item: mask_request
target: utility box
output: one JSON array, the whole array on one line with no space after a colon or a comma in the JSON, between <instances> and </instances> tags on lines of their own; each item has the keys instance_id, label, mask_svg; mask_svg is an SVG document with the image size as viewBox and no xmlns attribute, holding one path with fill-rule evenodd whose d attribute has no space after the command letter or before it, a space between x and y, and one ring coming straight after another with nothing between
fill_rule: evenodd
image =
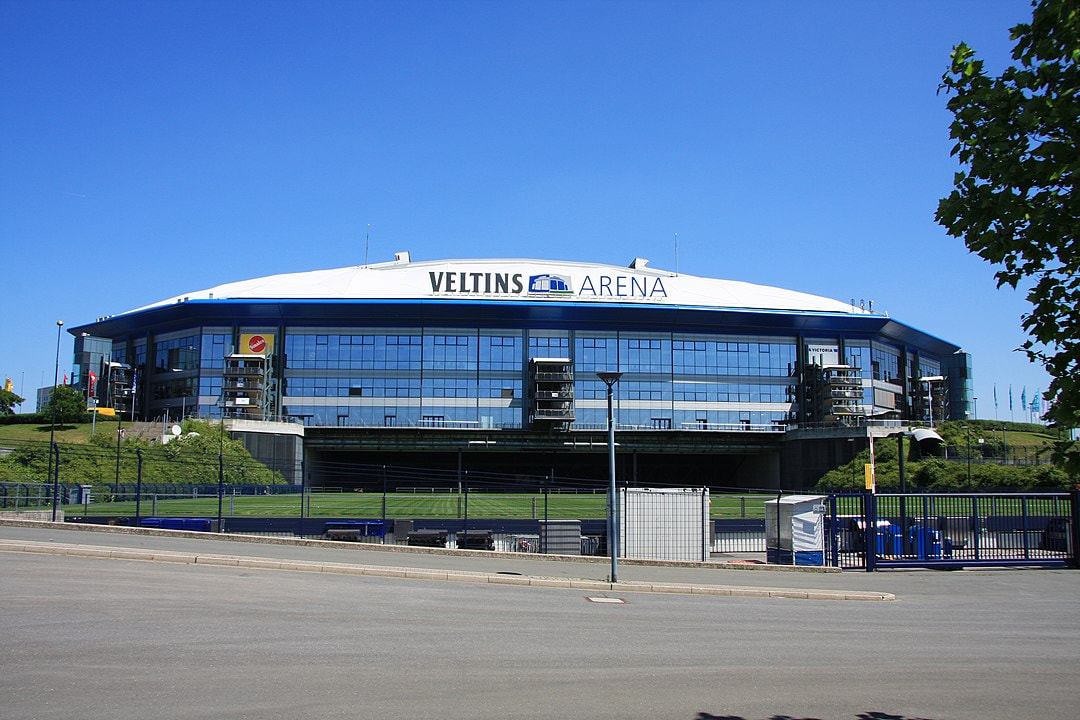
<instances>
[{"instance_id":1,"label":"utility box","mask_svg":"<svg viewBox=\"0 0 1080 720\"><path fill-rule=\"evenodd\" d=\"M91 497L92 485L79 485L75 487L68 489L68 504L82 504L87 505L91 503Z\"/></svg>"},{"instance_id":2,"label":"utility box","mask_svg":"<svg viewBox=\"0 0 1080 720\"><path fill-rule=\"evenodd\" d=\"M624 488L619 492L619 556L630 558L703 562L708 560L710 536L710 501L708 488Z\"/></svg>"},{"instance_id":3,"label":"utility box","mask_svg":"<svg viewBox=\"0 0 1080 720\"><path fill-rule=\"evenodd\" d=\"M826 498L822 496L793 495L765 502L765 531L767 558L769 564L824 566L824 519Z\"/></svg>"},{"instance_id":4,"label":"utility box","mask_svg":"<svg viewBox=\"0 0 1080 720\"><path fill-rule=\"evenodd\" d=\"M577 520L558 520L556 521L540 521L539 544L541 552L549 554L570 555L580 555L582 542L581 529L581 522Z\"/></svg>"}]
</instances>

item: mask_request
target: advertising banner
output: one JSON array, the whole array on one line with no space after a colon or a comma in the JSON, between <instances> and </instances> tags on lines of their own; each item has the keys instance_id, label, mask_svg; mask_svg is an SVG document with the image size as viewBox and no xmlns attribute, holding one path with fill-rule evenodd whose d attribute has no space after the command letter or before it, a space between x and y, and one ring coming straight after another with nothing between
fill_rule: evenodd
<instances>
[{"instance_id":1,"label":"advertising banner","mask_svg":"<svg viewBox=\"0 0 1080 720\"><path fill-rule=\"evenodd\" d=\"M253 333L249 334L240 334L239 353L263 356L271 355L274 350L274 335L267 333Z\"/></svg>"}]
</instances>

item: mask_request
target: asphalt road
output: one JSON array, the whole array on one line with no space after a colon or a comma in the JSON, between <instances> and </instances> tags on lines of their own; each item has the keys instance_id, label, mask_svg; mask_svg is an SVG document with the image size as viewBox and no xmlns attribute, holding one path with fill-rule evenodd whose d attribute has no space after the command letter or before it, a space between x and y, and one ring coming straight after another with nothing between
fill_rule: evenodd
<instances>
[{"instance_id":1,"label":"asphalt road","mask_svg":"<svg viewBox=\"0 0 1080 720\"><path fill-rule=\"evenodd\" d=\"M1041 718L1076 718L1080 699L1080 572L1019 570L818 575L703 571L714 584L734 573L738 583L792 582L824 587L842 584L897 593L896 602L846 602L632 594L624 604L593 604L584 591L420 581L2 552L0 559L0 698L0 717L11 718L614 718L757 719L774 718ZM281 546L229 544L233 554L282 556ZM119 547L122 536L97 536Z\"/></svg>"}]
</instances>

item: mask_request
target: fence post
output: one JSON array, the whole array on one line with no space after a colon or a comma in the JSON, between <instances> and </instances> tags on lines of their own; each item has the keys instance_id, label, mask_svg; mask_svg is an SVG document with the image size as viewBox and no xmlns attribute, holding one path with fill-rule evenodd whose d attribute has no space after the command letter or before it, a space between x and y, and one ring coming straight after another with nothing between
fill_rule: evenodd
<instances>
[{"instance_id":1,"label":"fence post","mask_svg":"<svg viewBox=\"0 0 1080 720\"><path fill-rule=\"evenodd\" d=\"M141 499L142 473L143 461L141 448L136 448L137 464L136 500L135 503L135 525L138 526L140 521Z\"/></svg>"},{"instance_id":2,"label":"fence post","mask_svg":"<svg viewBox=\"0 0 1080 720\"><path fill-rule=\"evenodd\" d=\"M828 542L826 547L831 557L831 565L835 567L839 566L839 556L837 520L837 499L835 494L829 494L829 511L827 527L829 536Z\"/></svg>"},{"instance_id":3,"label":"fence post","mask_svg":"<svg viewBox=\"0 0 1080 720\"><path fill-rule=\"evenodd\" d=\"M298 536L303 537L304 533L304 510L306 485L305 462L302 458L300 464L301 485L299 494L300 498L300 503L298 525Z\"/></svg>"},{"instance_id":4,"label":"fence post","mask_svg":"<svg viewBox=\"0 0 1080 720\"><path fill-rule=\"evenodd\" d=\"M781 521L780 504L782 497L782 490L778 490L777 493L776 504L777 502L776 511L776 556L776 564L778 565L782 564L781 555L781 548L780 544L781 538ZM792 560L794 564L794 554L792 548Z\"/></svg>"},{"instance_id":5,"label":"fence post","mask_svg":"<svg viewBox=\"0 0 1080 720\"><path fill-rule=\"evenodd\" d=\"M865 546L866 572L873 572L876 568L877 528L877 518L875 498L874 494L869 491L864 491L864 500L865 538Z\"/></svg>"},{"instance_id":6,"label":"fence post","mask_svg":"<svg viewBox=\"0 0 1080 720\"><path fill-rule=\"evenodd\" d=\"M973 535L975 560L981 559L981 546L980 517L978 503L978 497L972 497L971 505L972 509L972 515L974 519L974 527L975 529Z\"/></svg>"},{"instance_id":7,"label":"fence post","mask_svg":"<svg viewBox=\"0 0 1080 720\"><path fill-rule=\"evenodd\" d=\"M52 522L56 522L57 518L57 513L59 501L59 476L60 454L58 445L54 441L50 450L50 460L55 456L55 461L52 465L51 469L53 472L53 485Z\"/></svg>"},{"instance_id":8,"label":"fence post","mask_svg":"<svg viewBox=\"0 0 1080 720\"><path fill-rule=\"evenodd\" d=\"M547 536L549 531L547 526L548 516L548 501L549 487L547 482L542 489L543 491L543 513L545 525L544 530L541 534L541 544L540 553L547 554Z\"/></svg>"},{"instance_id":9,"label":"fence post","mask_svg":"<svg viewBox=\"0 0 1080 720\"><path fill-rule=\"evenodd\" d=\"M1023 559L1031 559L1031 551L1029 537L1029 509L1026 495L1020 496L1022 525L1021 527L1022 535Z\"/></svg>"},{"instance_id":10,"label":"fence post","mask_svg":"<svg viewBox=\"0 0 1080 720\"><path fill-rule=\"evenodd\" d=\"M219 533L223 531L223 521L222 521L224 482L223 455L219 450L218 457L218 510L217 517Z\"/></svg>"},{"instance_id":11,"label":"fence post","mask_svg":"<svg viewBox=\"0 0 1080 720\"><path fill-rule=\"evenodd\" d=\"M702 562L708 561L711 549L709 540L711 535L710 529L711 519L709 516L707 498L708 489L703 487L701 491L701 508L703 520L703 525Z\"/></svg>"},{"instance_id":12,"label":"fence post","mask_svg":"<svg viewBox=\"0 0 1080 720\"><path fill-rule=\"evenodd\" d=\"M464 492L464 507L463 530L464 545L467 547L468 543L468 507L469 495L468 472L467 470L463 472ZM462 543L459 543L457 548L462 549Z\"/></svg>"},{"instance_id":13,"label":"fence post","mask_svg":"<svg viewBox=\"0 0 1080 720\"><path fill-rule=\"evenodd\" d=\"M1073 568L1080 568L1080 490L1075 489L1070 493L1071 499L1071 543L1067 545L1067 549L1071 548L1072 553L1071 564Z\"/></svg>"},{"instance_id":14,"label":"fence post","mask_svg":"<svg viewBox=\"0 0 1080 720\"><path fill-rule=\"evenodd\" d=\"M385 525L387 517L386 511L387 499L387 470L385 464L382 467L382 491L381 510L382 520L385 530Z\"/></svg>"}]
</instances>

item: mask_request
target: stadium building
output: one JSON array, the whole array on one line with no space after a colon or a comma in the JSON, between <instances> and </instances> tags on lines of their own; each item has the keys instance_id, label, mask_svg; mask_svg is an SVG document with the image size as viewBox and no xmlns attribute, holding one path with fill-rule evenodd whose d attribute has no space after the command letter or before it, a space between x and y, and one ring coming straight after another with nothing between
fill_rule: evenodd
<instances>
[{"instance_id":1,"label":"stadium building","mask_svg":"<svg viewBox=\"0 0 1080 720\"><path fill-rule=\"evenodd\" d=\"M699 277L651 268L640 258L625 266L523 259L476 259L412 262L408 253L398 253L393 262L257 278L193 292L75 327L74 381L103 407L115 407L126 421L185 416L224 417L235 432L301 438L307 482L319 486L357 483L346 473L320 473L317 467L348 467L349 463L605 479L607 391L597 372L622 372L614 393L620 477L628 482L682 482L730 487L801 487L852 455L869 435L968 415L971 359L956 346L863 306L768 286Z\"/></svg>"}]
</instances>

